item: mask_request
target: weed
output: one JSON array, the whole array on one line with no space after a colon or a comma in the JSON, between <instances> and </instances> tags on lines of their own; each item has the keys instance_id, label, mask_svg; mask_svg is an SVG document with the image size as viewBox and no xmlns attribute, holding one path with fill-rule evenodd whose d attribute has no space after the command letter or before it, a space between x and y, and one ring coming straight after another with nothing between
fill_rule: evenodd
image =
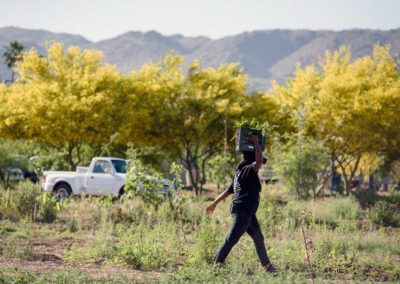
<instances>
[{"instance_id":1,"label":"weed","mask_svg":"<svg viewBox=\"0 0 400 284\"><path fill-rule=\"evenodd\" d=\"M399 208L395 205L390 204L386 201L378 201L370 210L369 215L372 221L378 224L385 226L392 226L396 227L400 226L400 215Z\"/></svg>"},{"instance_id":2,"label":"weed","mask_svg":"<svg viewBox=\"0 0 400 284\"><path fill-rule=\"evenodd\" d=\"M39 211L42 217L44 222L49 223L51 223L55 221L57 217L57 213L60 209L60 203L56 200L55 196L51 195L47 193L43 193L42 195L42 199L40 205Z\"/></svg>"},{"instance_id":3,"label":"weed","mask_svg":"<svg viewBox=\"0 0 400 284\"><path fill-rule=\"evenodd\" d=\"M33 218L35 207L37 203L36 199L39 193L39 190L37 186L29 182L22 182L15 191L13 195L13 204L15 209L22 217L29 216Z\"/></svg>"},{"instance_id":4,"label":"weed","mask_svg":"<svg viewBox=\"0 0 400 284\"><path fill-rule=\"evenodd\" d=\"M203 263L212 263L215 254L219 244L220 244L220 240L217 233L210 224L209 218L204 218L200 224L194 238L196 241L192 250L190 251L188 259L188 264L193 265L197 265Z\"/></svg>"}]
</instances>

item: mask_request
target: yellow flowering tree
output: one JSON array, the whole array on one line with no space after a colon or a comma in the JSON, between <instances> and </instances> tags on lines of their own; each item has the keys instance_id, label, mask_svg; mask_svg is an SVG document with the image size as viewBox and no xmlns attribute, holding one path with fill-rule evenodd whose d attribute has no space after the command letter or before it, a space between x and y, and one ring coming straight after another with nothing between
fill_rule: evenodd
<instances>
[{"instance_id":1,"label":"yellow flowering tree","mask_svg":"<svg viewBox=\"0 0 400 284\"><path fill-rule=\"evenodd\" d=\"M275 84L270 94L274 97L281 109L281 115L290 115L292 122L298 132L324 142L331 152L332 168L338 166L342 171L345 181L345 187L348 192L352 180L359 167L363 155L367 153L381 153L391 151L396 151L398 121L395 109L399 99L398 85L399 86L398 62L391 56L389 47L375 46L373 57L366 56L352 62L350 49L344 47L334 52L328 52L319 67L310 66L297 70L294 77L290 79L286 85Z\"/></svg>"},{"instance_id":2,"label":"yellow flowering tree","mask_svg":"<svg viewBox=\"0 0 400 284\"><path fill-rule=\"evenodd\" d=\"M143 141L148 143L161 145L172 159L181 161L189 173L191 181L194 186L196 194L201 194L201 181L199 171L205 178L205 169L206 161L222 150L224 143L224 127L229 124L229 134L231 134L233 123L226 123L227 120L231 121L240 115L242 110L240 104L246 88L246 77L237 65L224 65L217 68L210 68L202 69L196 61L192 63L187 74L185 74L182 57L169 54L162 62L147 65L131 75L132 83L134 87L135 94L140 100L141 107L148 110L145 117L140 122L148 126L143 128Z\"/></svg>"},{"instance_id":3,"label":"yellow flowering tree","mask_svg":"<svg viewBox=\"0 0 400 284\"><path fill-rule=\"evenodd\" d=\"M71 47L65 50L62 43L53 43L47 50L47 56L42 56L33 49L24 54L21 61L17 65L16 70L20 75L17 82L4 91L1 97L0 115L2 122L0 126L1 136L13 139L30 139L56 148L66 152L66 158L72 169L80 162L82 147L86 143L94 148L98 148L109 139L112 134L118 131L124 118L120 115L120 108L125 99L124 84L123 79L114 66L100 64L104 56L101 52L93 50L86 50L82 51L77 47Z\"/></svg>"}]
</instances>

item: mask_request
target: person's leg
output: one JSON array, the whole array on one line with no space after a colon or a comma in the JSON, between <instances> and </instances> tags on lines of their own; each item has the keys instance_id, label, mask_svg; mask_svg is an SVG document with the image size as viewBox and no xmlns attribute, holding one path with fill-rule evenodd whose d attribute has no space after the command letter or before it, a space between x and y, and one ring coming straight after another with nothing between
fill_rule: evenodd
<instances>
[{"instance_id":1,"label":"person's leg","mask_svg":"<svg viewBox=\"0 0 400 284\"><path fill-rule=\"evenodd\" d=\"M241 211L232 215L233 217L233 223L230 231L224 243L220 248L216 254L214 258L214 263L223 263L233 247L237 243L240 238L247 230L250 224L252 217L248 212Z\"/></svg>"},{"instance_id":2,"label":"person's leg","mask_svg":"<svg viewBox=\"0 0 400 284\"><path fill-rule=\"evenodd\" d=\"M264 242L264 238L259 224L257 219L255 215L253 215L252 218L250 225L247 230L247 232L252 238L254 242L258 256L262 265L262 266L266 266L267 264L271 264L267 254Z\"/></svg>"}]
</instances>

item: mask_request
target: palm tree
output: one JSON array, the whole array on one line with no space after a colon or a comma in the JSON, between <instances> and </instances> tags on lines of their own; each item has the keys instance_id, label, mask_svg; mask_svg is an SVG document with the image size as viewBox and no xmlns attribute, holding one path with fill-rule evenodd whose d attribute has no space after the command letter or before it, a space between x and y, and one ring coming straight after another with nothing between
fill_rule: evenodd
<instances>
[{"instance_id":1,"label":"palm tree","mask_svg":"<svg viewBox=\"0 0 400 284\"><path fill-rule=\"evenodd\" d=\"M4 63L12 72L11 82L14 82L15 73L13 69L13 68L18 60L20 60L24 47L17 41L12 41L14 42L10 42L9 46L5 46L5 52L3 53L3 57Z\"/></svg>"}]
</instances>

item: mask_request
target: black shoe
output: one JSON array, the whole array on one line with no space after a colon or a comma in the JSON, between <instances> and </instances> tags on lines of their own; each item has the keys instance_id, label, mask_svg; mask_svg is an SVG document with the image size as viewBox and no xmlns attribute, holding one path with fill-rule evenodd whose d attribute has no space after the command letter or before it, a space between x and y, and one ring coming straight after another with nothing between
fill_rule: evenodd
<instances>
[{"instance_id":1,"label":"black shoe","mask_svg":"<svg viewBox=\"0 0 400 284\"><path fill-rule=\"evenodd\" d=\"M265 268L266 272L274 274L275 274L279 271L270 263L266 265Z\"/></svg>"}]
</instances>

